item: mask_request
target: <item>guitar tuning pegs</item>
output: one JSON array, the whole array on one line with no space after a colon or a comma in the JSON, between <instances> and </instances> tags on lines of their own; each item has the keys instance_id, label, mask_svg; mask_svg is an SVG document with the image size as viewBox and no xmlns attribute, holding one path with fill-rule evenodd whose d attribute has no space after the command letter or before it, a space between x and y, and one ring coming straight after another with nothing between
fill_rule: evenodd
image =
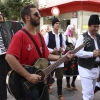
<instances>
[{"instance_id":1,"label":"guitar tuning pegs","mask_svg":"<svg viewBox=\"0 0 100 100\"><path fill-rule=\"evenodd\" d=\"M84 38L84 44L89 46L89 45L91 41L90 37L86 36Z\"/></svg>"},{"instance_id":2,"label":"guitar tuning pegs","mask_svg":"<svg viewBox=\"0 0 100 100\"><path fill-rule=\"evenodd\" d=\"M90 44L91 43L87 44L87 47L91 46L90 45Z\"/></svg>"}]
</instances>

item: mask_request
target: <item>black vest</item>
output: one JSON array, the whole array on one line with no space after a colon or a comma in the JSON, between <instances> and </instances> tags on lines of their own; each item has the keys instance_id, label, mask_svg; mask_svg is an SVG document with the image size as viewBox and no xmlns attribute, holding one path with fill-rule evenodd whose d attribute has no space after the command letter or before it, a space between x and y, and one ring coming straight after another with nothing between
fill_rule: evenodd
<instances>
[{"instance_id":1,"label":"black vest","mask_svg":"<svg viewBox=\"0 0 100 100\"><path fill-rule=\"evenodd\" d=\"M54 49L56 46L55 36L52 32L51 30L49 33L48 31L49 37L49 41L47 47L48 45L48 48ZM61 32L59 36L60 40L60 47L62 47L62 36Z\"/></svg>"},{"instance_id":2,"label":"black vest","mask_svg":"<svg viewBox=\"0 0 100 100\"><path fill-rule=\"evenodd\" d=\"M97 58L93 57L91 58L86 58L88 59L84 58L79 58L78 60L78 64L82 67L89 69L91 69L95 67L95 68L98 67L99 62L95 62L95 59ZM95 50L95 46L94 41L88 34L88 32L84 33L83 35L85 39L85 35L86 36L90 37L91 41L89 46L85 46L84 49L84 51L91 52L93 52ZM98 48L100 49L100 35L98 34L96 35L97 39Z\"/></svg>"}]
</instances>

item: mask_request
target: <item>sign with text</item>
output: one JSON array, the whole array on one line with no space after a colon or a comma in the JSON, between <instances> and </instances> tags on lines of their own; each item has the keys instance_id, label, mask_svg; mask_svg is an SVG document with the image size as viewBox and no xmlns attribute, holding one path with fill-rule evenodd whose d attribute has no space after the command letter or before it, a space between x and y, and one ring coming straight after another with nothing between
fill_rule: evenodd
<instances>
[{"instance_id":1,"label":"sign with text","mask_svg":"<svg viewBox=\"0 0 100 100\"><path fill-rule=\"evenodd\" d=\"M72 12L72 18L77 18L77 12Z\"/></svg>"}]
</instances>

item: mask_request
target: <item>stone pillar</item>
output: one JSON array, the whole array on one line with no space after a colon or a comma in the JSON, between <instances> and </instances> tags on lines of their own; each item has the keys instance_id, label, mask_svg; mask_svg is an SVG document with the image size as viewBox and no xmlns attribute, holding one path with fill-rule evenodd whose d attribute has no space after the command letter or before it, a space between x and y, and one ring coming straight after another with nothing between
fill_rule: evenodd
<instances>
[{"instance_id":1,"label":"stone pillar","mask_svg":"<svg viewBox=\"0 0 100 100\"><path fill-rule=\"evenodd\" d=\"M83 29L83 11L80 11L77 13L78 17L78 24L77 29L78 35L82 33Z\"/></svg>"},{"instance_id":2,"label":"stone pillar","mask_svg":"<svg viewBox=\"0 0 100 100\"><path fill-rule=\"evenodd\" d=\"M43 25L44 23L43 17L41 17L40 20L40 30Z\"/></svg>"}]
</instances>

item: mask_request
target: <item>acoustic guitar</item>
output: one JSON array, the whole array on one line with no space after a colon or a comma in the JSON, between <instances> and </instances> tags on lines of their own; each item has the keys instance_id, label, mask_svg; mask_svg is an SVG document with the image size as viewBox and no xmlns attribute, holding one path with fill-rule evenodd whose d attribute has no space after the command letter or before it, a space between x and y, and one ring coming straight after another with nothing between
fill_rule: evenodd
<instances>
[{"instance_id":1,"label":"acoustic guitar","mask_svg":"<svg viewBox=\"0 0 100 100\"><path fill-rule=\"evenodd\" d=\"M12 70L10 74L9 73L8 83L8 87L11 94L17 99L21 96L21 91L20 93L21 88L25 91L31 91L31 88L34 92L35 94L36 92L35 93L36 88L38 92L39 92L40 96L38 100L41 100L42 96L46 86L47 86L44 81L45 81L45 80L55 68L64 62L69 59L65 54L64 56L55 62L54 64L50 65L49 66L49 61L47 59L43 58L38 59L33 66L25 65L22 66L29 72L29 73L34 74L34 73L39 75L41 76L41 80L36 84L31 83L28 81L23 77L19 75L19 74ZM73 54L74 54L87 45L88 47L90 43L90 39L89 37L85 37L84 40L83 44L78 47L70 52ZM22 100L24 100L23 98Z\"/></svg>"}]
</instances>

